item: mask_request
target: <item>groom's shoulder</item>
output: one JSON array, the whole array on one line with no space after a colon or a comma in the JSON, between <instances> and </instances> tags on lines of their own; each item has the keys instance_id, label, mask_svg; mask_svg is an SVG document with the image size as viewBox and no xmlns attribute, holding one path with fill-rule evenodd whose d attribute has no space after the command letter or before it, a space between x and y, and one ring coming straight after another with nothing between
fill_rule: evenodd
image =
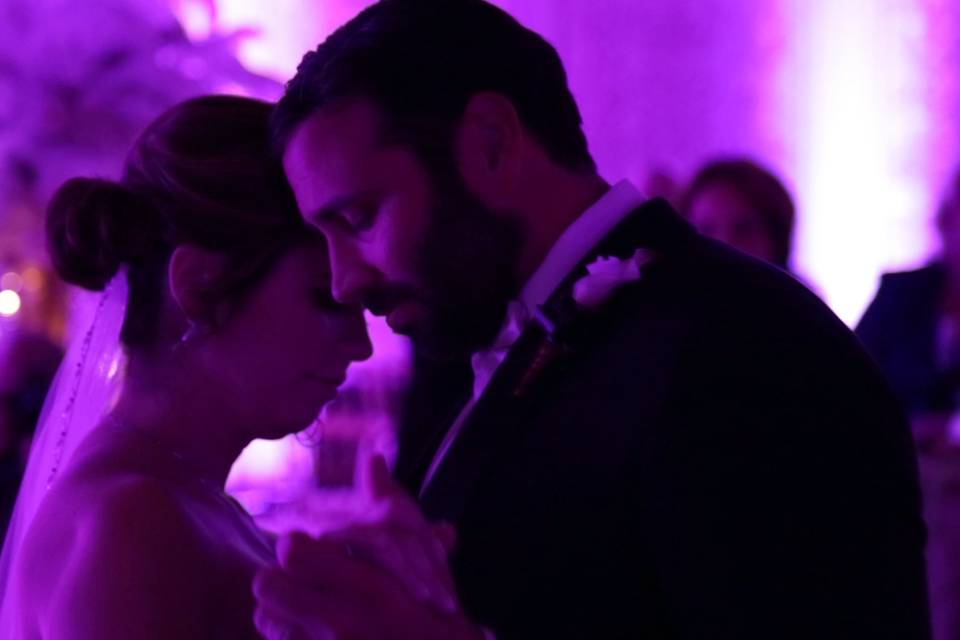
<instances>
[{"instance_id":1,"label":"groom's shoulder","mask_svg":"<svg viewBox=\"0 0 960 640\"><path fill-rule=\"evenodd\" d=\"M807 346L807 354L786 346L787 354L799 357L815 357L833 349L858 351L858 345L851 332L816 295L789 273L703 237L695 237L681 249L652 263L639 281L622 288L604 311L600 341L608 346L611 356L629 359L638 350L655 348L665 364L683 352L687 356L708 358L720 353L743 352L746 346L752 352L767 346L783 350L788 339Z\"/></svg>"},{"instance_id":2,"label":"groom's shoulder","mask_svg":"<svg viewBox=\"0 0 960 640\"><path fill-rule=\"evenodd\" d=\"M818 297L792 275L772 265L746 255L723 244L701 236L694 236L680 247L655 255L644 269L640 279L623 288L618 296L620 304L612 305L608 312L622 315L651 313L647 306L654 304L664 313L687 313L695 310L708 311L713 315L720 314L761 317L779 313L801 311L801 317L829 318L834 316Z\"/></svg>"}]
</instances>

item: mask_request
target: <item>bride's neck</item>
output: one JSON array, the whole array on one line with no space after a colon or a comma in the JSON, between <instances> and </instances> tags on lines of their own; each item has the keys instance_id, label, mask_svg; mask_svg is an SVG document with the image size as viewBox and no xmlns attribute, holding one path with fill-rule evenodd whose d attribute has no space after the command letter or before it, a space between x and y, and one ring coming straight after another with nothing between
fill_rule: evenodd
<instances>
[{"instance_id":1,"label":"bride's neck","mask_svg":"<svg viewBox=\"0 0 960 640\"><path fill-rule=\"evenodd\" d=\"M131 369L128 373L123 391L110 419L123 429L135 430L151 438L157 447L165 449L181 461L190 472L205 481L223 487L233 463L250 441L224 408L230 405L219 401L213 390L201 381L185 377L182 370L165 376L161 371Z\"/></svg>"}]
</instances>

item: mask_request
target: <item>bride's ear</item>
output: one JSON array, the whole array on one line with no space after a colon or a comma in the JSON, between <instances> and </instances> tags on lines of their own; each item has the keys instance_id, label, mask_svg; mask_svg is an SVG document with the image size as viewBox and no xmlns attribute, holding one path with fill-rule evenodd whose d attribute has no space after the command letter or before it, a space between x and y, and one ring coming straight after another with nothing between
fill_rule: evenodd
<instances>
[{"instance_id":1,"label":"bride's ear","mask_svg":"<svg viewBox=\"0 0 960 640\"><path fill-rule=\"evenodd\" d=\"M170 292L175 302L190 322L194 324L211 324L215 321L216 311L221 301L217 291L217 284L221 279L226 266L226 255L193 245L180 245L174 251L169 262L168 277Z\"/></svg>"}]
</instances>

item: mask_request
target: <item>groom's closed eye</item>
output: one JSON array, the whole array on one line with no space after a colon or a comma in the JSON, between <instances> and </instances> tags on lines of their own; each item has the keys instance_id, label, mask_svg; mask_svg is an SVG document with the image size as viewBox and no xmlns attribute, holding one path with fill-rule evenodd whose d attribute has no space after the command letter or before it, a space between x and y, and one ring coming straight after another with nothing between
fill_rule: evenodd
<instances>
[{"instance_id":1,"label":"groom's closed eye","mask_svg":"<svg viewBox=\"0 0 960 640\"><path fill-rule=\"evenodd\" d=\"M379 201L367 201L365 200L351 205L341 210L341 216L346 225L355 231L363 231L369 229L375 218L379 205Z\"/></svg>"},{"instance_id":2,"label":"groom's closed eye","mask_svg":"<svg viewBox=\"0 0 960 640\"><path fill-rule=\"evenodd\" d=\"M350 230L359 231L369 228L375 217L383 194L378 190L365 190L335 198L307 217L320 227L332 223Z\"/></svg>"}]
</instances>

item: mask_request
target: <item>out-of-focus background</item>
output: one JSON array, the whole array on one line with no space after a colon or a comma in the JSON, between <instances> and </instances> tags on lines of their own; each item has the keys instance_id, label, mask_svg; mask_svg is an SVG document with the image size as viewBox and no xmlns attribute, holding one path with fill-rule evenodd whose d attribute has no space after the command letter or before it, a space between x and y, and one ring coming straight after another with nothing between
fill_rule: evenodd
<instances>
[{"instance_id":1,"label":"out-of-focus background","mask_svg":"<svg viewBox=\"0 0 960 640\"><path fill-rule=\"evenodd\" d=\"M793 195L797 211L792 270L853 326L874 294L881 272L920 266L938 250L932 219L958 157L957 121L960 114L960 2L946 0L494 0L555 44L564 60L601 173L611 182L626 177L651 194L678 198L697 169L715 157L748 157L775 173ZM370 2L363 0L0 0L0 343L9 380L0 391L22 403L42 401L42 379L55 368L58 350L89 321L90 298L60 286L50 270L43 249L42 223L44 203L59 183L73 175L116 176L135 134L163 109L186 97L209 92L231 92L276 99L303 54ZM236 464L229 487L263 521L319 486L331 494L352 484L356 455L373 450L392 453L396 421L410 369L408 346L371 318L376 357L354 369L342 398L332 405L309 438L254 443Z\"/></svg>"}]
</instances>

